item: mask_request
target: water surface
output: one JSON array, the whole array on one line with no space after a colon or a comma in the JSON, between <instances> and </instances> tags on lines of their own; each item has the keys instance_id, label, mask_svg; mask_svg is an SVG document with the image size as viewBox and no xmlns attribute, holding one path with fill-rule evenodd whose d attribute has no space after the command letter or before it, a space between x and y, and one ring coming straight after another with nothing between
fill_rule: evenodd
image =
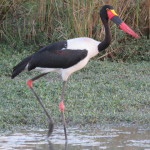
<instances>
[{"instance_id":1,"label":"water surface","mask_svg":"<svg viewBox=\"0 0 150 150\"><path fill-rule=\"evenodd\" d=\"M124 126L114 126L112 127L105 127L97 128L99 127L85 128L68 128L68 141L69 142L65 143L63 129L57 127L54 131L52 136L51 136L48 140L46 136L47 132L46 130L22 130L19 132L4 134L0 136L0 150L102 150L136 150L150 150L150 129L147 127Z\"/></svg>"}]
</instances>

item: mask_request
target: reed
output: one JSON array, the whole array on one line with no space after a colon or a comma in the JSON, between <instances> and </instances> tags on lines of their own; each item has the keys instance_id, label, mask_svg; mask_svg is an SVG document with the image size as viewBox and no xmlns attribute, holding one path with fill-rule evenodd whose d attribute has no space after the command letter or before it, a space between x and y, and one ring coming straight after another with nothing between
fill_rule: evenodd
<instances>
[{"instance_id":1,"label":"reed","mask_svg":"<svg viewBox=\"0 0 150 150\"><path fill-rule=\"evenodd\" d=\"M115 9L122 19L126 22L141 34L149 35L149 25L150 27L149 18L149 6L148 8L149 0L91 0L56 0L23 0L25 1L15 0L11 1L5 0L1 0L0 7L0 42L6 42L13 46L17 45L19 41L24 44L30 44L43 45L48 42L52 42L57 40L70 38L84 36L91 37L95 39L100 40L103 38L104 32L101 22L99 18L99 9L102 5L107 4L113 5ZM116 35L118 34L119 30L113 25L110 26L113 28L114 41L118 40ZM127 35L124 35L118 38L125 40L127 39Z\"/></svg>"}]
</instances>

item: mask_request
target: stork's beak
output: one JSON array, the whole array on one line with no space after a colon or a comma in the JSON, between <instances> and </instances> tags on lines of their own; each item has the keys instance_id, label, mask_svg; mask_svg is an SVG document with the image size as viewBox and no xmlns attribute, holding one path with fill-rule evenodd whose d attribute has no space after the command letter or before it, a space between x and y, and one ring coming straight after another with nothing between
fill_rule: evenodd
<instances>
[{"instance_id":1,"label":"stork's beak","mask_svg":"<svg viewBox=\"0 0 150 150\"><path fill-rule=\"evenodd\" d=\"M114 10L115 9L107 9L107 14L109 19L111 20L121 28L122 30L135 37L139 37L138 34L137 34L126 24L122 21L118 15Z\"/></svg>"}]
</instances>

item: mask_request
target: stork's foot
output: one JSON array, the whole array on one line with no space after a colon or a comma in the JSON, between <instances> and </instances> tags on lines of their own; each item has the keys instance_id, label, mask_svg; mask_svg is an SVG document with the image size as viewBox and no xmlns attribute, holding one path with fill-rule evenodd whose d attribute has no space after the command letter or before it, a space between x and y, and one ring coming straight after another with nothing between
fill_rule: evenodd
<instances>
[{"instance_id":1,"label":"stork's foot","mask_svg":"<svg viewBox=\"0 0 150 150\"><path fill-rule=\"evenodd\" d=\"M61 112L62 118L63 123L64 127L65 140L67 141L67 136L66 127L66 123L64 111L65 109L64 100L61 100L59 103L59 108Z\"/></svg>"},{"instance_id":2,"label":"stork's foot","mask_svg":"<svg viewBox=\"0 0 150 150\"><path fill-rule=\"evenodd\" d=\"M54 123L50 122L49 122L49 129L47 134L48 138L52 133L54 128Z\"/></svg>"},{"instance_id":3,"label":"stork's foot","mask_svg":"<svg viewBox=\"0 0 150 150\"><path fill-rule=\"evenodd\" d=\"M43 109L43 110L48 118L49 124L49 128L47 136L48 134L48 137L52 134L54 126L54 122L51 116L46 109L42 102L41 98L38 96L33 87L33 83L32 85L33 81L35 81L36 80L46 74L42 74L40 75L35 77L29 80L28 79L26 83L28 86L30 90L31 88L31 90L37 99L39 103Z\"/></svg>"}]
</instances>

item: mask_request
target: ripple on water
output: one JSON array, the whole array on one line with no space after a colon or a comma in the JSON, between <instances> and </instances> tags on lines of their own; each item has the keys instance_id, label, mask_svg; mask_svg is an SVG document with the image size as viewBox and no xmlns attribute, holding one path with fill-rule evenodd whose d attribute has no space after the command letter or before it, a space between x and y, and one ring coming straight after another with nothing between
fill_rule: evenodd
<instances>
[{"instance_id":1,"label":"ripple on water","mask_svg":"<svg viewBox=\"0 0 150 150\"><path fill-rule=\"evenodd\" d=\"M102 128L104 129L99 128L87 129L69 128L68 131L68 143L67 145L69 148L65 150L89 150L108 149L115 149L119 148L124 147L132 149L141 150L142 147L143 149L144 150L150 150L150 130L143 128L144 129L135 127L119 127L117 130L117 127L111 127L109 128ZM19 150L17 149L26 150L33 150L38 149L38 150L42 149L47 150L51 149L48 147L55 147L51 150L60 149L64 149L65 142L63 129L55 129L52 136L49 139L49 143L46 137L47 130L26 130L10 134L0 136L0 150Z\"/></svg>"}]
</instances>

